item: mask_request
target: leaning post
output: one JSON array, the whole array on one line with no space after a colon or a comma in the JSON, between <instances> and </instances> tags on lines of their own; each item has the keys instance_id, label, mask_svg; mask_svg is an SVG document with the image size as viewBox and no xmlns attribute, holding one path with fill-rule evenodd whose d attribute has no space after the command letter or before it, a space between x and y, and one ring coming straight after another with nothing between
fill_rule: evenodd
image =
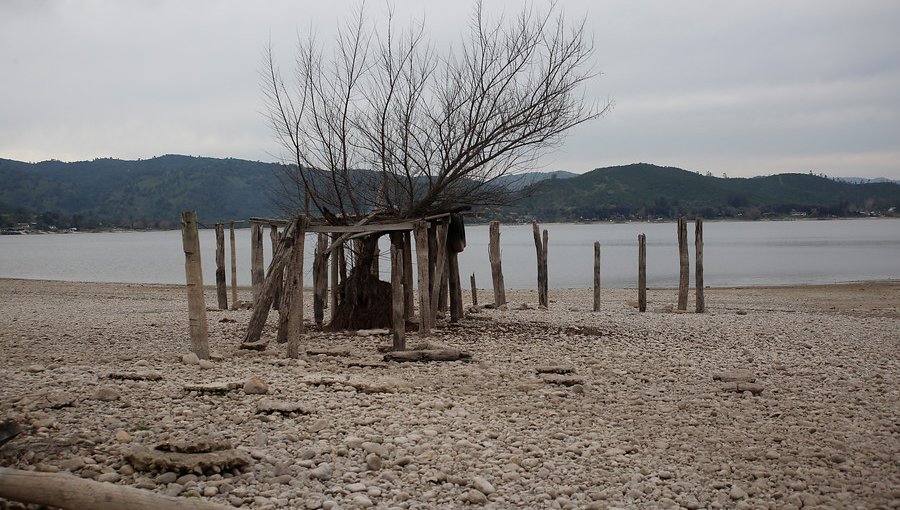
<instances>
[{"instance_id":1,"label":"leaning post","mask_svg":"<svg viewBox=\"0 0 900 510\"><path fill-rule=\"evenodd\" d=\"M186 284L188 292L189 316L189 323L192 352L202 359L209 359L208 328L202 276L200 246L196 211L186 211L181 213L181 225L183 240L183 248L185 255L185 262Z\"/></svg>"}]
</instances>

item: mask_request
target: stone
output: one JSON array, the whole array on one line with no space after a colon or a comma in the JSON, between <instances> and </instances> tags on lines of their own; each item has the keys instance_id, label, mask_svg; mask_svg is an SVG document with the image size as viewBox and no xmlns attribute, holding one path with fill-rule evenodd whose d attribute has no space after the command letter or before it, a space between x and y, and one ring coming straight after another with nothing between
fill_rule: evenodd
<instances>
[{"instance_id":1,"label":"stone","mask_svg":"<svg viewBox=\"0 0 900 510\"><path fill-rule=\"evenodd\" d=\"M157 484L164 485L170 484L175 482L178 477L177 473L173 472L166 472L157 476L154 480Z\"/></svg>"},{"instance_id":2,"label":"stone","mask_svg":"<svg viewBox=\"0 0 900 510\"><path fill-rule=\"evenodd\" d=\"M309 414L310 410L306 409L300 402L289 402L270 399L263 399L257 403L256 414L271 414L276 413L288 415L291 414Z\"/></svg>"},{"instance_id":3,"label":"stone","mask_svg":"<svg viewBox=\"0 0 900 510\"><path fill-rule=\"evenodd\" d=\"M359 508L368 508L374 506L374 505L370 498L366 495L361 494L357 494L352 498L352 502Z\"/></svg>"},{"instance_id":4,"label":"stone","mask_svg":"<svg viewBox=\"0 0 900 510\"><path fill-rule=\"evenodd\" d=\"M145 472L152 471L168 471L185 473L196 472L218 472L244 466L251 462L250 456L245 452L234 449L202 453L183 453L154 450L144 447L138 446L133 448L124 456L136 470Z\"/></svg>"},{"instance_id":5,"label":"stone","mask_svg":"<svg viewBox=\"0 0 900 510\"><path fill-rule=\"evenodd\" d=\"M377 443L371 442L364 442L361 444L361 448L368 453L374 454L379 456L383 458L388 456L388 450L382 445Z\"/></svg>"},{"instance_id":6,"label":"stone","mask_svg":"<svg viewBox=\"0 0 900 510\"><path fill-rule=\"evenodd\" d=\"M204 359L205 360L200 360L198 364L201 369L206 370L214 368L216 366L211 361Z\"/></svg>"},{"instance_id":7,"label":"stone","mask_svg":"<svg viewBox=\"0 0 900 510\"><path fill-rule=\"evenodd\" d=\"M733 369L712 374L713 380L725 382L744 382L751 383L756 382L756 377L749 369Z\"/></svg>"},{"instance_id":8,"label":"stone","mask_svg":"<svg viewBox=\"0 0 900 510\"><path fill-rule=\"evenodd\" d=\"M105 386L97 389L93 395L94 399L102 401L114 401L120 399L120 394L118 390L111 387Z\"/></svg>"},{"instance_id":9,"label":"stone","mask_svg":"<svg viewBox=\"0 0 900 510\"><path fill-rule=\"evenodd\" d=\"M748 495L746 491L735 485L731 489L729 493L729 497L733 500L740 500L746 498Z\"/></svg>"},{"instance_id":10,"label":"stone","mask_svg":"<svg viewBox=\"0 0 900 510\"><path fill-rule=\"evenodd\" d=\"M68 471L73 472L85 466L84 460L80 457L73 457L63 461L59 463L59 467L64 470Z\"/></svg>"},{"instance_id":11,"label":"stone","mask_svg":"<svg viewBox=\"0 0 900 510\"><path fill-rule=\"evenodd\" d=\"M546 383L567 386L584 385L585 381L583 377L575 375L564 375L552 373L542 374L541 379Z\"/></svg>"},{"instance_id":12,"label":"stone","mask_svg":"<svg viewBox=\"0 0 900 510\"><path fill-rule=\"evenodd\" d=\"M163 379L163 377L159 372L148 370L140 370L142 371L128 372L113 372L108 374L108 378L120 380L151 381L157 381Z\"/></svg>"},{"instance_id":13,"label":"stone","mask_svg":"<svg viewBox=\"0 0 900 510\"><path fill-rule=\"evenodd\" d=\"M201 384L192 384L184 385L183 389L186 391L193 391L201 393L216 394L224 394L242 387L243 383L233 382L213 382L215 383Z\"/></svg>"},{"instance_id":14,"label":"stone","mask_svg":"<svg viewBox=\"0 0 900 510\"><path fill-rule=\"evenodd\" d=\"M467 492L464 496L464 500L472 504L478 505L482 505L488 502L488 499L485 494L478 490L474 489Z\"/></svg>"},{"instance_id":15,"label":"stone","mask_svg":"<svg viewBox=\"0 0 900 510\"><path fill-rule=\"evenodd\" d=\"M114 473L105 473L100 475L95 479L99 482L113 483L117 482L121 479L121 475L118 473L112 472Z\"/></svg>"},{"instance_id":16,"label":"stone","mask_svg":"<svg viewBox=\"0 0 900 510\"><path fill-rule=\"evenodd\" d=\"M358 483L354 483L350 484L345 487L349 492L354 493L361 492L365 492L367 488L365 484L357 482Z\"/></svg>"},{"instance_id":17,"label":"stone","mask_svg":"<svg viewBox=\"0 0 900 510\"><path fill-rule=\"evenodd\" d=\"M217 486L208 486L203 489L202 495L205 497L212 497L216 496L219 492L219 490Z\"/></svg>"},{"instance_id":18,"label":"stone","mask_svg":"<svg viewBox=\"0 0 900 510\"><path fill-rule=\"evenodd\" d=\"M315 468L309 471L309 477L316 480L325 481L330 479L333 475L333 465L330 463L323 463Z\"/></svg>"},{"instance_id":19,"label":"stone","mask_svg":"<svg viewBox=\"0 0 900 510\"><path fill-rule=\"evenodd\" d=\"M118 430L120 431L116 432L115 437L116 441L123 443L127 443L131 441L131 437L129 433L128 432L123 430Z\"/></svg>"},{"instance_id":20,"label":"stone","mask_svg":"<svg viewBox=\"0 0 900 510\"><path fill-rule=\"evenodd\" d=\"M477 490L486 495L492 494L496 491L492 484L484 478L480 476L475 476L472 481L472 486Z\"/></svg>"},{"instance_id":21,"label":"stone","mask_svg":"<svg viewBox=\"0 0 900 510\"><path fill-rule=\"evenodd\" d=\"M382 459L379 455L372 453L367 455L365 459L367 468L372 471L376 471L381 470L382 466Z\"/></svg>"},{"instance_id":22,"label":"stone","mask_svg":"<svg viewBox=\"0 0 900 510\"><path fill-rule=\"evenodd\" d=\"M199 365L200 361L199 357L194 353L190 353L182 356L180 361L184 364L189 365Z\"/></svg>"},{"instance_id":23,"label":"stone","mask_svg":"<svg viewBox=\"0 0 900 510\"><path fill-rule=\"evenodd\" d=\"M29 365L25 370L30 373L38 373L43 372L47 369L44 365L38 364L32 364L34 365Z\"/></svg>"},{"instance_id":24,"label":"stone","mask_svg":"<svg viewBox=\"0 0 900 510\"><path fill-rule=\"evenodd\" d=\"M245 394L268 394L269 389L268 385L262 381L259 377L255 376L250 376L245 382L243 386L243 390Z\"/></svg>"}]
</instances>

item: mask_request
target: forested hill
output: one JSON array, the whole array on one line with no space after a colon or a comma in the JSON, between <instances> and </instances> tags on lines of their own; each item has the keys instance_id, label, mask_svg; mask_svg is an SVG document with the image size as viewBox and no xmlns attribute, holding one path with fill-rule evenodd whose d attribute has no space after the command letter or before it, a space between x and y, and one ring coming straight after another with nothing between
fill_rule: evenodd
<instances>
[{"instance_id":1,"label":"forested hill","mask_svg":"<svg viewBox=\"0 0 900 510\"><path fill-rule=\"evenodd\" d=\"M0 159L0 213L9 213L15 209L61 216L59 222L65 226L65 220L77 214L82 222L102 224L143 228L174 228L178 226L179 211L197 210L201 223L271 215L275 211L270 198L280 165L242 160L167 155L146 160L131 161L108 159L68 163L49 161L32 164Z\"/></svg>"},{"instance_id":2,"label":"forested hill","mask_svg":"<svg viewBox=\"0 0 900 510\"><path fill-rule=\"evenodd\" d=\"M749 178L729 178L704 175L677 168L640 163L599 169L567 179L548 179L537 184L532 195L511 208L510 216L532 216L544 221L567 221L609 219L672 218L681 215L700 215L707 218L724 217L740 217L755 219L765 216L801 215L820 216L851 216L888 213L890 207L900 207L900 184L889 183L852 184L809 174L786 174Z\"/></svg>"},{"instance_id":3,"label":"forested hill","mask_svg":"<svg viewBox=\"0 0 900 510\"><path fill-rule=\"evenodd\" d=\"M167 155L146 160L130 161L107 159L68 163L49 161L34 164L0 159L0 227L21 222L36 222L41 226L90 228L116 226L143 228L176 228L180 210L196 209L202 223L279 214L272 201L280 165L242 160ZM640 219L698 214L708 218L741 216L750 220L767 215L786 215L794 211L814 215L856 215L873 212L886 213L890 207L900 206L900 185L891 183L852 184L806 174L786 174L754 178L720 178L646 163L597 169L581 175L562 172L531 174L501 183L514 188L535 181L534 194L503 210L486 211L487 216L513 220L568 221L606 219Z\"/></svg>"}]
</instances>

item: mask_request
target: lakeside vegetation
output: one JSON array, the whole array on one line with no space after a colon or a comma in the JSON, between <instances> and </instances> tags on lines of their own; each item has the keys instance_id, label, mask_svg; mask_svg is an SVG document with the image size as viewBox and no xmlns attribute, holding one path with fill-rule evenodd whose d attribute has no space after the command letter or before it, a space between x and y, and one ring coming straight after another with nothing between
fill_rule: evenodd
<instances>
[{"instance_id":1,"label":"lakeside vegetation","mask_svg":"<svg viewBox=\"0 0 900 510\"><path fill-rule=\"evenodd\" d=\"M169 155L145 160L131 161L108 159L69 163L54 161L31 163L0 159L0 228L13 228L27 223L36 230L90 230L115 228L152 229L177 228L179 211L195 209L204 224L279 214L271 199L280 165L242 160ZM813 174L784 174L751 178L732 178L704 175L677 168L642 163L598 169L580 175L563 172L529 174L497 183L506 186L531 185L531 194L506 207L480 210L480 218L510 221L639 221L672 219L681 215L752 220L787 217L822 217L898 216L900 185L893 183L852 184Z\"/></svg>"}]
</instances>

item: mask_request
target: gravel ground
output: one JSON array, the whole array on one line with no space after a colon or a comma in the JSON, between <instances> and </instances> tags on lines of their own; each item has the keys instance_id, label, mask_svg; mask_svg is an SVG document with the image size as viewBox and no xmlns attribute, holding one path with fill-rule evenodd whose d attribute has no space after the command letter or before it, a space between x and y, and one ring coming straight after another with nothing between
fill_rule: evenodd
<instances>
[{"instance_id":1,"label":"gravel ground","mask_svg":"<svg viewBox=\"0 0 900 510\"><path fill-rule=\"evenodd\" d=\"M335 351L291 361L274 339L266 352L237 351L250 311L208 311L213 363L195 364L188 355L187 293L181 287L0 280L0 419L16 418L25 433L0 448L0 465L40 471L69 471L76 476L248 508L656 508L900 508L900 282L826 286L707 290L708 314L672 313L675 290L650 290L648 313L637 313L635 290L604 290L602 312L592 313L590 289L552 289L550 310L538 310L535 291L509 291L509 310L482 310L424 340L409 333L408 344L438 344L471 352L471 362L384 363L377 347L391 343L383 334L309 334L306 348ZM147 471L128 455L165 443L201 446L211 442L232 445L230 452L250 462L242 468L215 467L204 472ZM184 386L231 382L235 388L222 395L186 390ZM143 374L146 380L111 379L116 374ZM275 313L264 334L274 337Z\"/></svg>"}]
</instances>

